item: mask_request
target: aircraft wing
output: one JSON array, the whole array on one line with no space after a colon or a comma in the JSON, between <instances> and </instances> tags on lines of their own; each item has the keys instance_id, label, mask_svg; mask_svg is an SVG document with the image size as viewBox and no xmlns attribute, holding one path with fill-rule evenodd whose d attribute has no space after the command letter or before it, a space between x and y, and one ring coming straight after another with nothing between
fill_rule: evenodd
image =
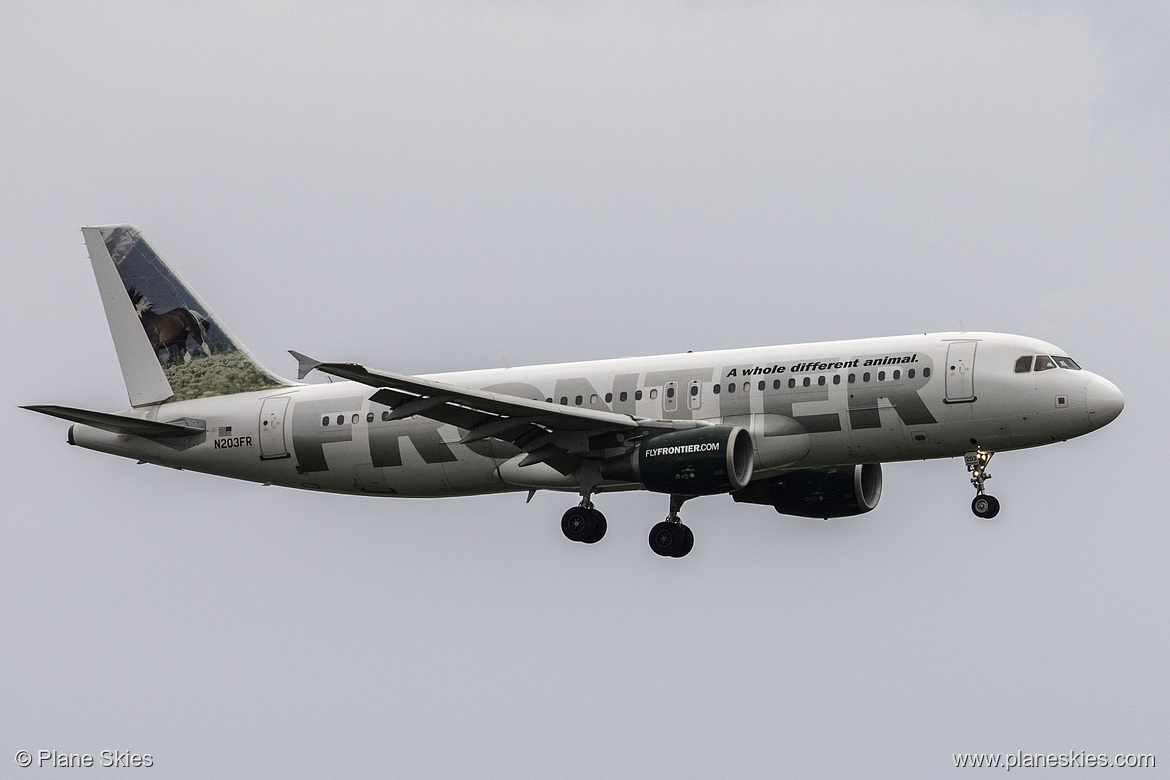
<instances>
[{"instance_id":1,"label":"aircraft wing","mask_svg":"<svg viewBox=\"0 0 1170 780\"><path fill-rule=\"evenodd\" d=\"M582 459L603 459L622 454L648 433L698 427L706 423L690 420L680 421L654 420L603 410L581 408L468 388L418 377L368 369L360 364L321 362L290 350L298 361L301 380L312 370L378 388L369 400L392 408L389 420L421 416L468 430L459 443L468 444L489 438L510 442L526 454L520 467L545 462L562 473L569 474L579 466Z\"/></svg>"}]
</instances>

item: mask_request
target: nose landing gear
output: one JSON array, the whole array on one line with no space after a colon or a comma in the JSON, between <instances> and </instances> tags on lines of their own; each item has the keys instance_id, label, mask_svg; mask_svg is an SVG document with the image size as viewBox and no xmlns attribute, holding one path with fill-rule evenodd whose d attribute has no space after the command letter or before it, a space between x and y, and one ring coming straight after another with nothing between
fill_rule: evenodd
<instances>
[{"instance_id":1,"label":"nose landing gear","mask_svg":"<svg viewBox=\"0 0 1170 780\"><path fill-rule=\"evenodd\" d=\"M972 513L981 518L988 519L995 517L1001 508L998 499L985 493L984 482L992 476L987 470L987 466L994 453L980 449L975 452L966 454L965 461L968 470L972 475L971 482L977 493L971 504Z\"/></svg>"}]
</instances>

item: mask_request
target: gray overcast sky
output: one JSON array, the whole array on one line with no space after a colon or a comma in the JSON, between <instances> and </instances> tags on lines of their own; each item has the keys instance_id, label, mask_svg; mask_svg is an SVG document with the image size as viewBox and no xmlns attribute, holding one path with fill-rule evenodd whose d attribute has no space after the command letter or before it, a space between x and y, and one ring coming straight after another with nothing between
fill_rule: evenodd
<instances>
[{"instance_id":1,"label":"gray overcast sky","mask_svg":"<svg viewBox=\"0 0 1170 780\"><path fill-rule=\"evenodd\" d=\"M1164 404L1170 241L1170 16L1162 3L609 3L320 4L6 3L0 35L0 206L5 234L0 337L9 378L0 390L6 515L0 529L0 776L16 775L15 750L145 751L161 777L942 777L956 752L1148 752L1170 767L1170 697ZM65 446L65 425L15 408L20 403L62 403L112 411L126 406L125 392L78 227L120 221L137 223L260 359L285 376L296 370L285 349L414 373L640 354L970 328L1024 333L1054 342L1125 390L1128 408L1115 424L1082 440L997 457L990 487L1005 505L996 521L976 521L961 460L888 465L882 505L863 517L820 524L711 496L686 505L697 548L686 560L658 559L644 539L668 502L648 493L602 497L611 531L596 548L565 542L556 521L573 498L555 494L399 502L300 493L149 467Z\"/></svg>"}]
</instances>

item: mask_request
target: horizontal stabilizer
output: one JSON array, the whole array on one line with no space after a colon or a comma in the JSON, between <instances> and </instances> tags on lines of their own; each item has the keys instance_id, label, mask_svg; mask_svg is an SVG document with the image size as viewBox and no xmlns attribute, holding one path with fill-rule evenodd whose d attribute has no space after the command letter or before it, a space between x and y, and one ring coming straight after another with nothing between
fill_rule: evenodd
<instances>
[{"instance_id":1,"label":"horizontal stabilizer","mask_svg":"<svg viewBox=\"0 0 1170 780\"><path fill-rule=\"evenodd\" d=\"M202 433L206 432L206 427L193 420L186 420L171 422L161 422L106 413L53 405L29 405L22 408L100 429L113 433L139 436L149 438L174 438Z\"/></svg>"}]
</instances>

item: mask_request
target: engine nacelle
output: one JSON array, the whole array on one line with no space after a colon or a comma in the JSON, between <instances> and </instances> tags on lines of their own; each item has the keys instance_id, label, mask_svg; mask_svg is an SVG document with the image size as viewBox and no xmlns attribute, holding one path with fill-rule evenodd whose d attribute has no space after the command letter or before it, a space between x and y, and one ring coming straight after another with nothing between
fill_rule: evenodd
<instances>
[{"instance_id":1,"label":"engine nacelle","mask_svg":"<svg viewBox=\"0 0 1170 780\"><path fill-rule=\"evenodd\" d=\"M828 519L862 514L875 508L880 498L882 486L881 464L860 465L802 470L755 482L731 494L735 501L771 505L781 514Z\"/></svg>"},{"instance_id":2,"label":"engine nacelle","mask_svg":"<svg viewBox=\"0 0 1170 780\"><path fill-rule=\"evenodd\" d=\"M738 490L749 484L753 468L753 449L750 433L740 426L708 426L651 436L643 440L637 450L621 462L603 468L603 475L613 478L628 479L642 483L648 490L664 493L695 496L722 493Z\"/></svg>"}]
</instances>

